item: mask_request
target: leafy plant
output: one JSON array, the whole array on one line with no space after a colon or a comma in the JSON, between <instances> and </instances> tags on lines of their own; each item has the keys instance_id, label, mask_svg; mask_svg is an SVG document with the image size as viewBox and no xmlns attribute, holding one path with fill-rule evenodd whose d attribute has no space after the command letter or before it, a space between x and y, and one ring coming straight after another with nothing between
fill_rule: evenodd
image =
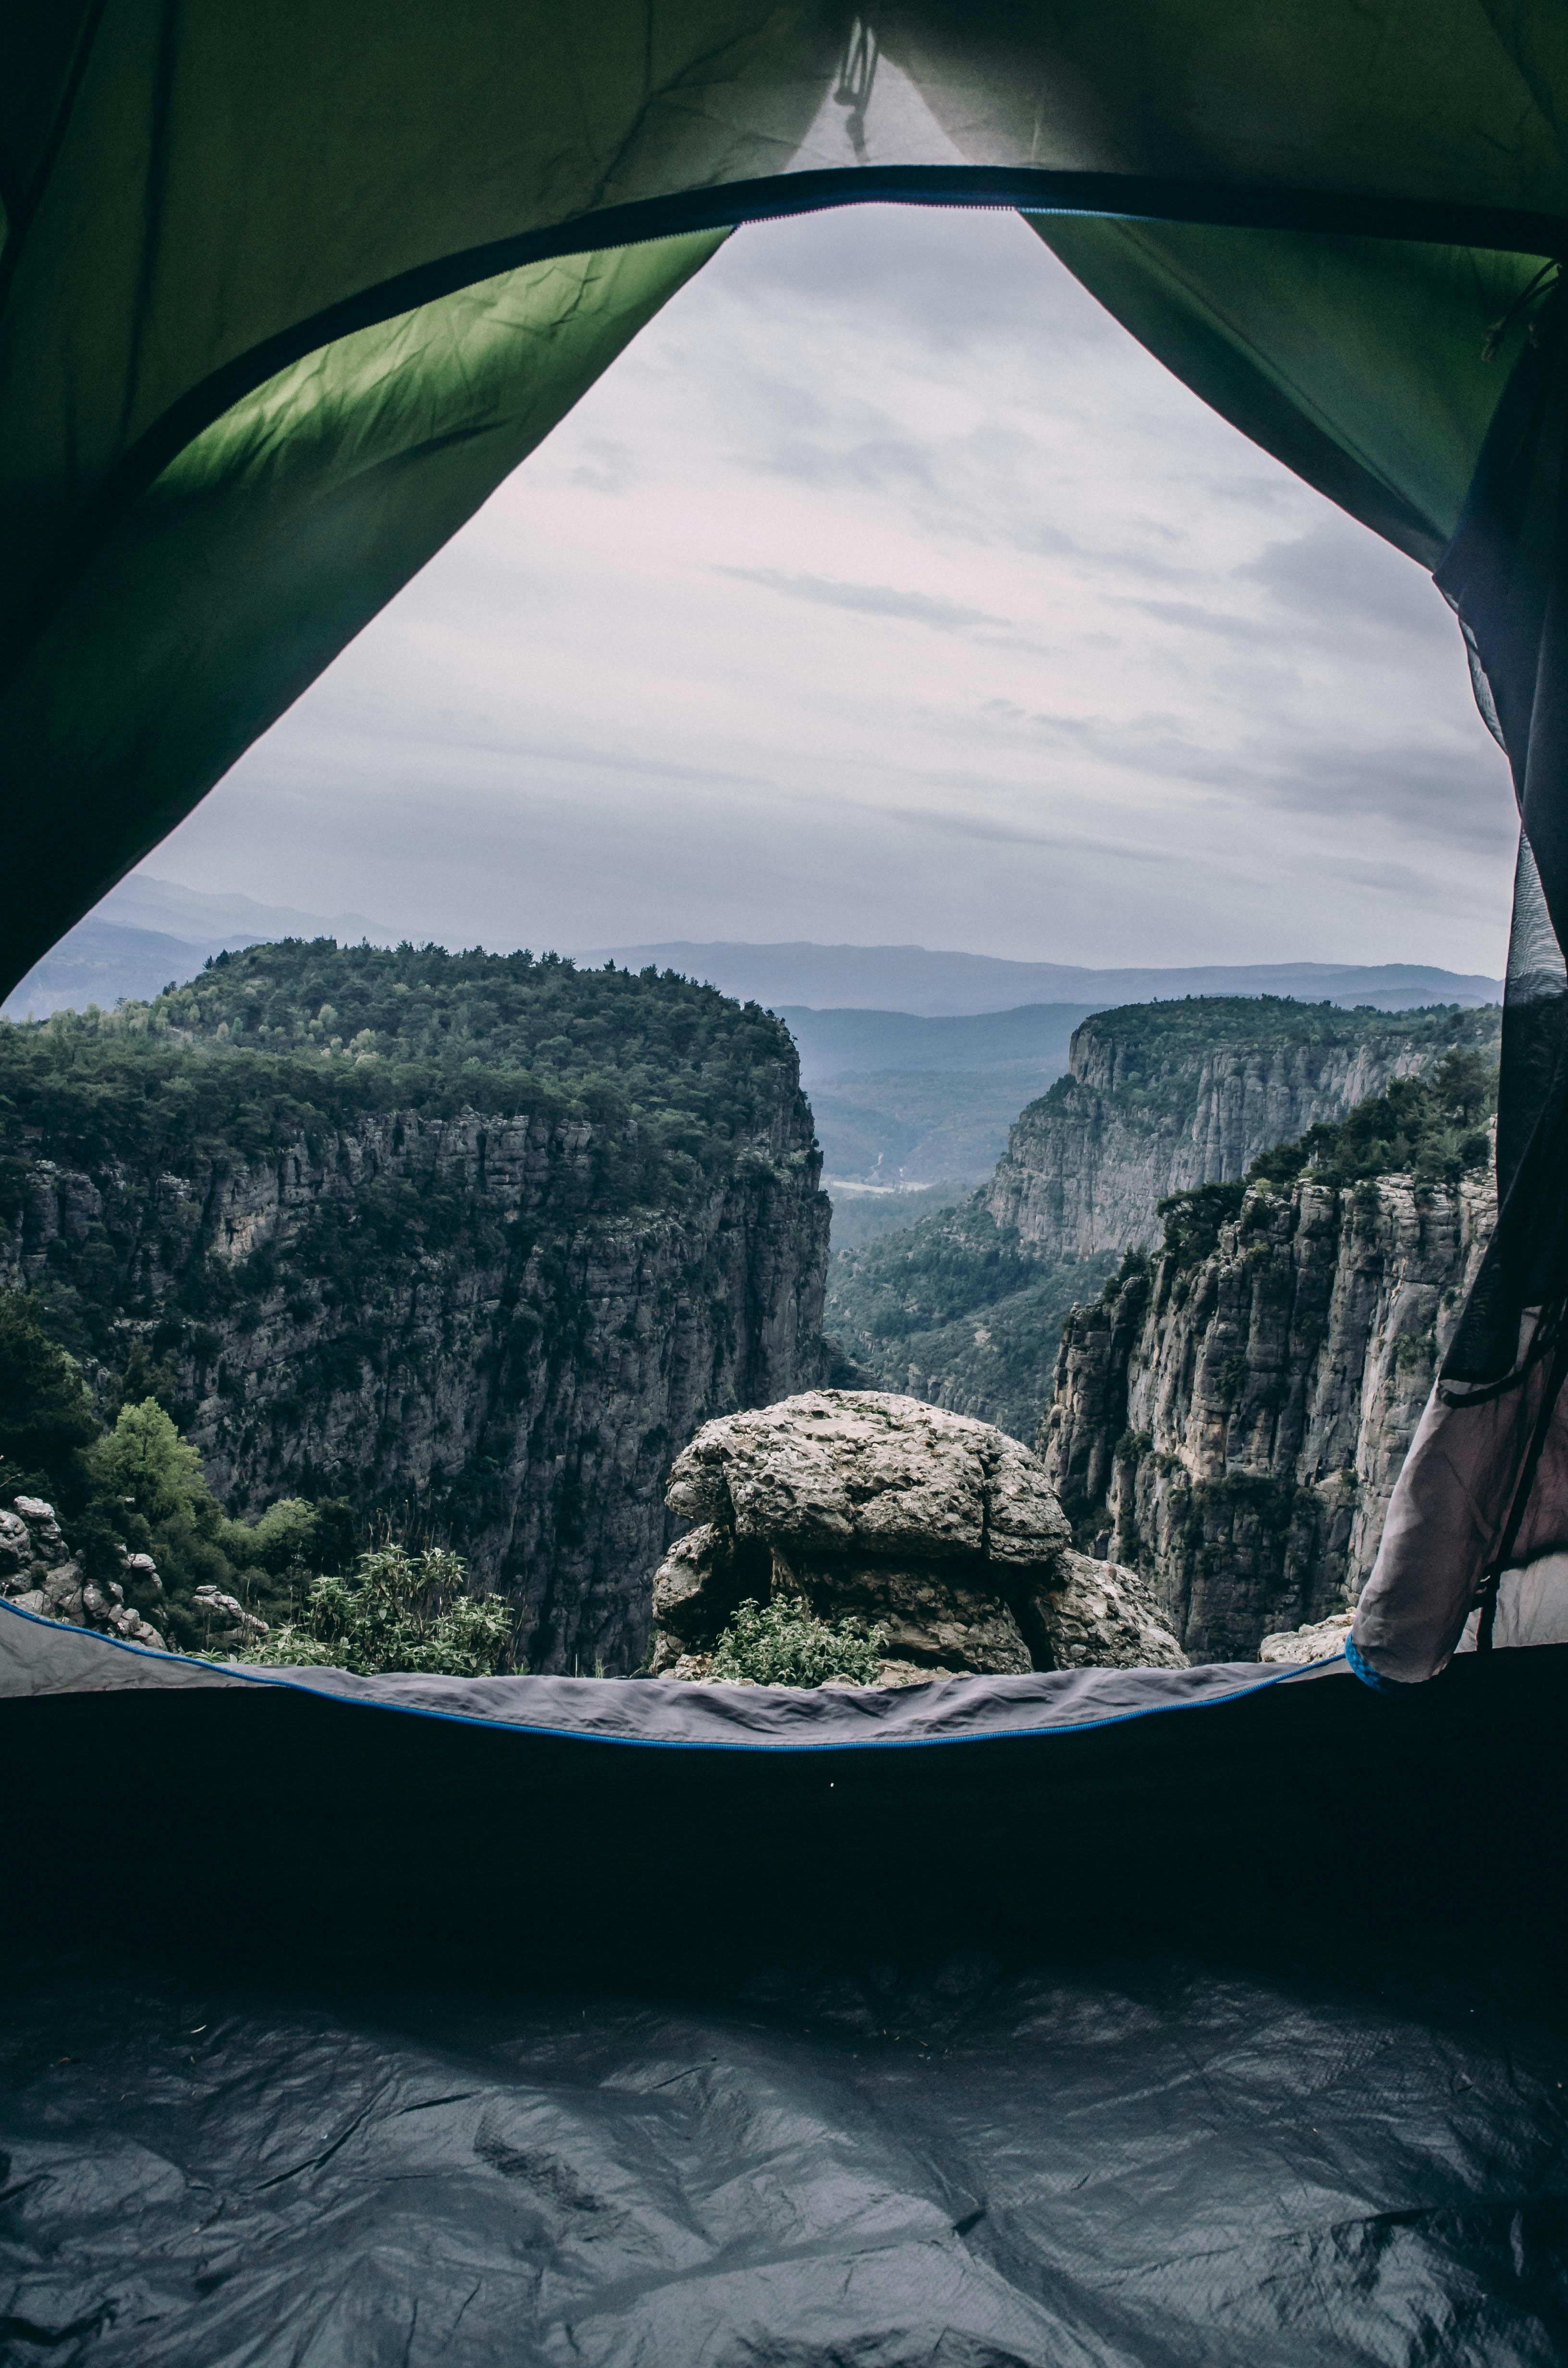
<instances>
[{"instance_id":1,"label":"leafy plant","mask_svg":"<svg viewBox=\"0 0 1568 2368\"><path fill-rule=\"evenodd\" d=\"M830 1679L846 1679L862 1686L875 1683L887 1639L881 1625L864 1631L846 1619L834 1624L816 1618L802 1602L778 1598L765 1606L751 1599L742 1603L722 1633L712 1656L710 1675L714 1682L745 1680L763 1685L817 1689Z\"/></svg>"},{"instance_id":2,"label":"leafy plant","mask_svg":"<svg viewBox=\"0 0 1568 2368\"><path fill-rule=\"evenodd\" d=\"M1200 1264L1217 1246L1221 1227L1239 1214L1244 1195L1244 1186L1239 1182L1213 1183L1169 1196L1158 1202L1156 1212L1164 1222L1165 1247L1173 1254L1178 1268Z\"/></svg>"},{"instance_id":3,"label":"leafy plant","mask_svg":"<svg viewBox=\"0 0 1568 2368\"><path fill-rule=\"evenodd\" d=\"M50 1501L62 1520L71 1547L90 1577L123 1584L128 1600L179 1647L200 1646L207 1624L191 1600L204 1583L235 1593L264 1616L276 1616L315 1572L352 1556L354 1537L351 1509L342 1501L278 1500L252 1523L227 1518L211 1491L196 1452L154 1395L126 1399L107 1429L93 1405L79 1366L48 1332L46 1305L31 1292L0 1292L0 1504L25 1494ZM160 1584L123 1565L125 1552L152 1554ZM132 1358L129 1378L148 1371Z\"/></svg>"},{"instance_id":4,"label":"leafy plant","mask_svg":"<svg viewBox=\"0 0 1568 2368\"><path fill-rule=\"evenodd\" d=\"M362 1675L404 1672L474 1677L497 1673L511 1656L517 1621L511 1606L499 1597L468 1593L464 1563L455 1554L437 1546L415 1554L394 1543L360 1554L355 1577L322 1576L310 1585L301 1615L276 1627L267 1639L231 1656L244 1664L278 1667L331 1666Z\"/></svg>"}]
</instances>

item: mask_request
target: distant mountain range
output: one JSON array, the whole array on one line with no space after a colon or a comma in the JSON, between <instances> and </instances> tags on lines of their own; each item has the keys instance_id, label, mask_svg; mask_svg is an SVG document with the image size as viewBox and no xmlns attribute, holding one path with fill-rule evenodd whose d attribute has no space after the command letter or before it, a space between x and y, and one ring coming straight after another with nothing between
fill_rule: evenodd
<instances>
[{"instance_id":1,"label":"distant mountain range","mask_svg":"<svg viewBox=\"0 0 1568 2368\"><path fill-rule=\"evenodd\" d=\"M830 1179L843 1211L841 1239L892 1224L905 1222L902 1196L913 1186L943 1198L990 1174L1017 1113L1065 1070L1072 1030L1089 1013L1125 1004L1204 994L1277 995L1397 1011L1437 1001L1475 1006L1500 1000L1500 982L1426 966L1290 964L1094 970L921 948L673 941L579 953L579 963L676 970L768 1006L786 1020L797 1041ZM321 915L234 894L210 894L136 873L121 883L28 974L4 1007L11 1019L153 996L172 981L191 977L215 953L287 936L392 944L399 934L360 914Z\"/></svg>"},{"instance_id":2,"label":"distant mountain range","mask_svg":"<svg viewBox=\"0 0 1568 2368\"><path fill-rule=\"evenodd\" d=\"M846 1045L873 1014L902 1015L908 1021L1000 1015L1012 1020L1017 1057L1035 1059L1045 1020L1027 1017L1042 1006L1076 1006L1079 1014L1122 1004L1196 995L1276 995L1396 1011L1439 1001L1475 1006L1501 1000L1500 981L1424 965L1269 964L1095 969L918 947L675 941L579 951L579 963L675 970L789 1015L833 1010L844 1016L842 1059L832 1072L966 1066L979 1051L955 1036L912 1057L915 1037L894 1030L885 1039L886 1058L871 1056L869 1036L849 1058ZM402 933L355 911L334 916L261 902L240 894L209 894L140 873L122 882L35 967L4 1006L11 1019L154 994L172 979L188 977L217 951L284 937L333 937L342 943L395 944ZM995 1065L1003 1038L988 1039L983 1065ZM827 1039L812 1038L827 1058Z\"/></svg>"},{"instance_id":3,"label":"distant mountain range","mask_svg":"<svg viewBox=\"0 0 1568 2368\"><path fill-rule=\"evenodd\" d=\"M818 1008L797 1005L780 1007L777 1013L789 1026L801 1052L802 1078L809 1087L867 1073L1046 1070L1047 1082L1065 1069L1071 1035L1080 1021L1101 1006L1053 1002L966 1017L926 1017L880 1008Z\"/></svg>"},{"instance_id":4,"label":"distant mountain range","mask_svg":"<svg viewBox=\"0 0 1568 2368\"><path fill-rule=\"evenodd\" d=\"M1415 964L1350 965L1311 962L1095 970L1061 964L1026 962L915 946L827 946L803 941L771 944L674 941L579 952L579 962L674 969L778 1011L789 1007L889 1011L930 1018L971 1016L1045 1004L1076 1004L1086 1010L1196 995L1275 995L1393 1011L1443 1002L1472 1007L1502 1000L1500 980Z\"/></svg>"},{"instance_id":5,"label":"distant mountain range","mask_svg":"<svg viewBox=\"0 0 1568 2368\"><path fill-rule=\"evenodd\" d=\"M852 1186L893 1188L905 1194L913 1184L957 1191L990 1173L1016 1115L1066 1069L1072 1032L1093 1007L1058 1002L971 1017L932 1018L891 1011L786 1006L779 1011L800 1047L802 1081L811 1098L835 1210L835 1244L911 1220L905 1208L860 1206L850 1222Z\"/></svg>"},{"instance_id":6,"label":"distant mountain range","mask_svg":"<svg viewBox=\"0 0 1568 2368\"><path fill-rule=\"evenodd\" d=\"M267 905L239 894L199 892L134 872L113 888L80 927L103 920L190 939L217 939L228 945L297 937L332 936L344 943L395 944L401 935L357 912L329 916L284 905Z\"/></svg>"},{"instance_id":7,"label":"distant mountain range","mask_svg":"<svg viewBox=\"0 0 1568 2368\"><path fill-rule=\"evenodd\" d=\"M343 942L394 943L397 936L357 913L329 916L260 903L242 894L209 894L133 873L115 888L28 973L4 1005L3 1016L11 1019L40 1019L60 1008L111 1008L122 998L148 999L170 983L192 977L213 954L278 938L331 936Z\"/></svg>"}]
</instances>

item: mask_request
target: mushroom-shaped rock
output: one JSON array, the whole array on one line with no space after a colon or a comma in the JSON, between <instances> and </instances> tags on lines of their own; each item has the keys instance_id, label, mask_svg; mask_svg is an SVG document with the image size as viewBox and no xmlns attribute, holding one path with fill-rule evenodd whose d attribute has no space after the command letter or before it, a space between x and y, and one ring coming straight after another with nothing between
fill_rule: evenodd
<instances>
[{"instance_id":1,"label":"mushroom-shaped rock","mask_svg":"<svg viewBox=\"0 0 1568 2368\"><path fill-rule=\"evenodd\" d=\"M1017 1674L1038 1668L1182 1662L1183 1656L1141 1580L1073 1553L1070 1526L1039 1462L1028 1448L993 1426L892 1393L822 1390L707 1424L675 1462L665 1503L674 1514L699 1524L673 1547L655 1577L653 1671L697 1675L741 1601L792 1598L821 1618L884 1631L883 1683L935 1673Z\"/></svg>"},{"instance_id":2,"label":"mushroom-shaped rock","mask_svg":"<svg viewBox=\"0 0 1568 2368\"><path fill-rule=\"evenodd\" d=\"M676 1461L666 1498L671 1511L733 1528L735 1536L832 1551L918 1551L924 1556L979 1552L984 1532L988 1447L994 1455L1004 1436L989 1426L944 1413L913 1399L875 1392L817 1391L709 1424Z\"/></svg>"}]
</instances>

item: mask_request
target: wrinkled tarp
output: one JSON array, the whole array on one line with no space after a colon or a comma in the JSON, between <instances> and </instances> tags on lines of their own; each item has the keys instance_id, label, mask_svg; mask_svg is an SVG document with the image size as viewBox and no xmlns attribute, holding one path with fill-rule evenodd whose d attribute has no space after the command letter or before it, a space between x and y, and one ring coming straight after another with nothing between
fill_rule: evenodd
<instances>
[{"instance_id":1,"label":"wrinkled tarp","mask_svg":"<svg viewBox=\"0 0 1568 2368\"><path fill-rule=\"evenodd\" d=\"M161 2368L443 2362L967 2368L1555 2362L1568 2342L1568 2022L1561 1990L1567 1647L1469 1656L1396 1705L1330 1669L1097 1673L936 1685L894 1698L616 1680L253 1679L10 1614L0 1634L56 1655L51 1683L0 1700L7 1782L6 2007L0 2034L0 2362L160 2363ZM1050 1724L1099 1696L1122 1716Z\"/></svg>"},{"instance_id":2,"label":"wrinkled tarp","mask_svg":"<svg viewBox=\"0 0 1568 2368\"><path fill-rule=\"evenodd\" d=\"M409 1673L366 1677L330 1668L267 1668L152 1651L0 1602L0 1700L65 1693L249 1687L281 1688L367 1706L566 1736L683 1748L841 1749L867 1744L926 1743L1076 1730L1235 1698L1337 1668L1332 1660L1305 1668L1240 1663L1175 1668L1099 1668L960 1679L889 1690L695 1685L669 1679L623 1681L528 1675L467 1679Z\"/></svg>"},{"instance_id":3,"label":"wrinkled tarp","mask_svg":"<svg viewBox=\"0 0 1568 2368\"><path fill-rule=\"evenodd\" d=\"M0 2226L0 2360L114 2368L300 2368L306 2362L471 2368L1294 2368L1443 2362L1553 2368L1568 2350L1568 2053L1562 2036L1480 1996L1440 1987L1271 1978L1170 1959L1021 1974L970 1953L916 1982L873 1975L759 1980L723 2005L619 1998L304 1997L178 1980L107 1981L91 1967L12 1994L0 2039L0 2142L8 2158Z\"/></svg>"}]
</instances>

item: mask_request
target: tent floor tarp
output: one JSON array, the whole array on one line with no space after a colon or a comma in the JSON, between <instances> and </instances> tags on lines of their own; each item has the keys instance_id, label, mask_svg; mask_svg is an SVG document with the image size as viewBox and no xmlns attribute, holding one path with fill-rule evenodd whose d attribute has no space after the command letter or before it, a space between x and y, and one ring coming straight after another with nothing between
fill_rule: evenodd
<instances>
[{"instance_id":1,"label":"tent floor tarp","mask_svg":"<svg viewBox=\"0 0 1568 2368\"><path fill-rule=\"evenodd\" d=\"M1040 1706L1160 1698L1170 1672L974 1682L960 1740L865 1740L855 1702L563 1680L512 1681L528 1720L410 1713L368 1685L241 1683L81 1639L113 1691L80 1684L6 1699L8 1971L0 2076L0 2362L265 2368L313 2362L921 2368L1559 2361L1568 2352L1568 2022L1560 1988L1567 1648L1475 1656L1395 1703L1332 1668L1260 1685L1261 1671L1193 1673L1186 1708L1055 1725ZM872 1716L940 1725L941 1687ZM657 1739L699 1719L731 1721L732 1745ZM807 1747L767 1740L776 1715L821 1723Z\"/></svg>"},{"instance_id":2,"label":"tent floor tarp","mask_svg":"<svg viewBox=\"0 0 1568 2368\"><path fill-rule=\"evenodd\" d=\"M724 2003L625 1997L286 1992L187 1979L113 1979L95 1961L11 1996L4 2030L6 2188L0 2357L143 2368L1130 2368L1437 2362L1555 2368L1568 2350L1568 2050L1560 2035L1452 1986L1250 1975L1167 1957L1015 1971L970 1952L917 1982L881 1973L762 1979Z\"/></svg>"}]
</instances>

